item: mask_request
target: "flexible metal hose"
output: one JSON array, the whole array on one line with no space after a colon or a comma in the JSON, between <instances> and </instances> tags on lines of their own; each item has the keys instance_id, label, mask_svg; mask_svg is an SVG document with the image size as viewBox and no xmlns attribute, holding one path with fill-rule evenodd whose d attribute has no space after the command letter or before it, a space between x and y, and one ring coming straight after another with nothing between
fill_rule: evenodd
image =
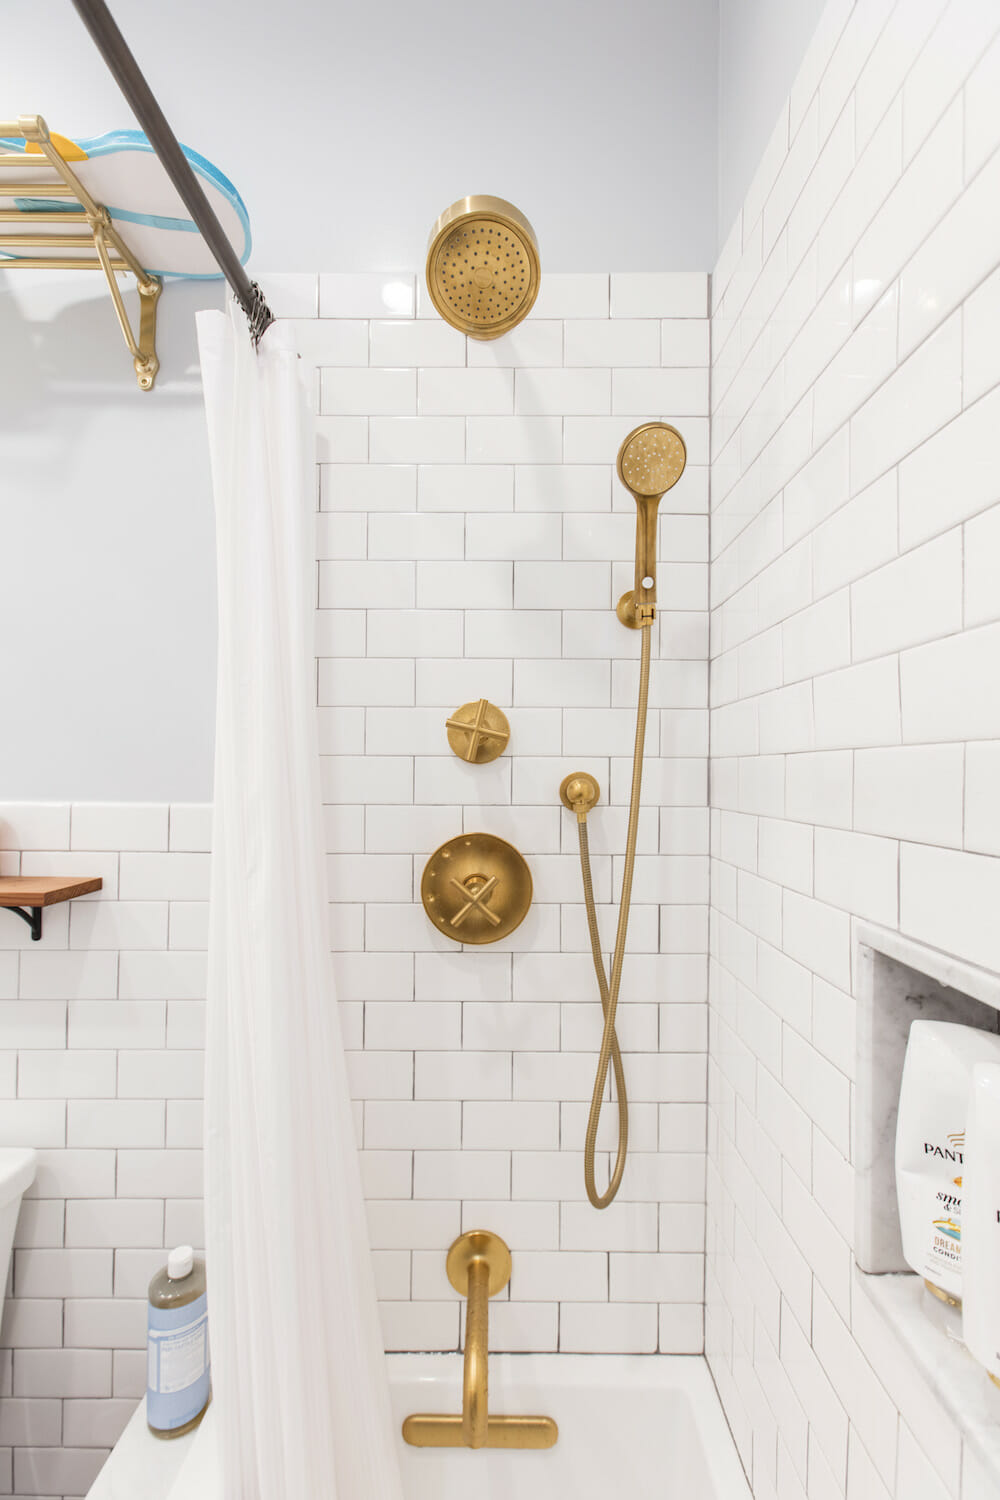
<instances>
[{"instance_id":1,"label":"flexible metal hose","mask_svg":"<svg viewBox=\"0 0 1000 1500\"><path fill-rule=\"evenodd\" d=\"M618 1192L626 1162L628 1139L628 1104L624 1071L615 1022L627 937L638 826L649 689L651 650L651 622L644 622L641 631L641 657L633 767L623 880L610 978L605 975L590 866L589 841L585 819L578 819L578 834L588 928L604 1018L604 1027L586 1134L584 1164L585 1186L589 1202L597 1209L608 1207ZM619 1125L616 1161L605 1194L598 1194L595 1179L595 1158L597 1137L609 1065L613 1065Z\"/></svg>"}]
</instances>

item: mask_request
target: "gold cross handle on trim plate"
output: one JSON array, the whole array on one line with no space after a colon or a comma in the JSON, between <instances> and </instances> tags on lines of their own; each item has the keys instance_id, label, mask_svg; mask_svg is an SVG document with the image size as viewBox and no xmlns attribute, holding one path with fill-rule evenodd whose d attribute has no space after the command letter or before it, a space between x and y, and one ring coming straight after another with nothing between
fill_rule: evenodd
<instances>
[{"instance_id":1,"label":"gold cross handle on trim plate","mask_svg":"<svg viewBox=\"0 0 1000 1500\"><path fill-rule=\"evenodd\" d=\"M452 876L451 883L465 899L465 904L450 918L451 926L458 928L472 910L478 910L495 928L501 925L501 917L486 906L486 899L499 883L499 878L495 875L488 877L477 874L470 874L463 882Z\"/></svg>"},{"instance_id":2,"label":"gold cross handle on trim plate","mask_svg":"<svg viewBox=\"0 0 1000 1500\"><path fill-rule=\"evenodd\" d=\"M510 726L505 714L484 698L462 705L446 722L449 745L456 755L471 764L487 764L500 756L510 740Z\"/></svg>"}]
</instances>

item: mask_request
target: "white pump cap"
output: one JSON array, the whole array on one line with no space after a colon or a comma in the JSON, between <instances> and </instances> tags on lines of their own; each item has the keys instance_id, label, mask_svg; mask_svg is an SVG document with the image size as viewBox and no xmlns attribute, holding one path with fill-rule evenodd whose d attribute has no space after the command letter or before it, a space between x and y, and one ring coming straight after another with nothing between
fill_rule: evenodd
<instances>
[{"instance_id":1,"label":"white pump cap","mask_svg":"<svg viewBox=\"0 0 1000 1500\"><path fill-rule=\"evenodd\" d=\"M172 1250L168 1255L167 1268L167 1275L172 1280L184 1279L192 1273L194 1261L194 1251L190 1245L182 1245Z\"/></svg>"}]
</instances>

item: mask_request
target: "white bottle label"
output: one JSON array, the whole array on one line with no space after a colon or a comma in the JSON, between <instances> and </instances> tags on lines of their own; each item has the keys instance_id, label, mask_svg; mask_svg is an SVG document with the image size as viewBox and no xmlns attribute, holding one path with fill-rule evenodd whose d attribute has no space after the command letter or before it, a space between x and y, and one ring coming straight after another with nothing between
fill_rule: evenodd
<instances>
[{"instance_id":1,"label":"white bottle label","mask_svg":"<svg viewBox=\"0 0 1000 1500\"><path fill-rule=\"evenodd\" d=\"M155 1377L155 1389L161 1394L172 1394L185 1389L201 1378L207 1366L207 1313L181 1328L163 1333L150 1332L150 1368Z\"/></svg>"}]
</instances>

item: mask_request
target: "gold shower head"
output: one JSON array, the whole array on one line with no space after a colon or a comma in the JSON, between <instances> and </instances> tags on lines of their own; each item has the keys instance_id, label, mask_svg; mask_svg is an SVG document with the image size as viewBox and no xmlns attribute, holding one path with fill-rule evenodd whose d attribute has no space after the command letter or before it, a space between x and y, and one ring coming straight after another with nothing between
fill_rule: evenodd
<instances>
[{"instance_id":1,"label":"gold shower head","mask_svg":"<svg viewBox=\"0 0 1000 1500\"><path fill-rule=\"evenodd\" d=\"M427 287L434 306L445 320L460 331L480 340L493 340L517 325L529 312L537 296L540 274L537 240L529 221L508 201L483 194L460 199L439 216L430 236L426 265Z\"/></svg>"},{"instance_id":2,"label":"gold shower head","mask_svg":"<svg viewBox=\"0 0 1000 1500\"><path fill-rule=\"evenodd\" d=\"M675 428L664 422L651 422L640 425L627 435L619 450L616 467L620 479L637 503L637 520L635 562L635 588L621 597L616 609L620 620L634 629L651 623L654 617L656 600L657 517L659 503L663 495L679 481L686 463L686 448L682 438Z\"/></svg>"}]
</instances>

